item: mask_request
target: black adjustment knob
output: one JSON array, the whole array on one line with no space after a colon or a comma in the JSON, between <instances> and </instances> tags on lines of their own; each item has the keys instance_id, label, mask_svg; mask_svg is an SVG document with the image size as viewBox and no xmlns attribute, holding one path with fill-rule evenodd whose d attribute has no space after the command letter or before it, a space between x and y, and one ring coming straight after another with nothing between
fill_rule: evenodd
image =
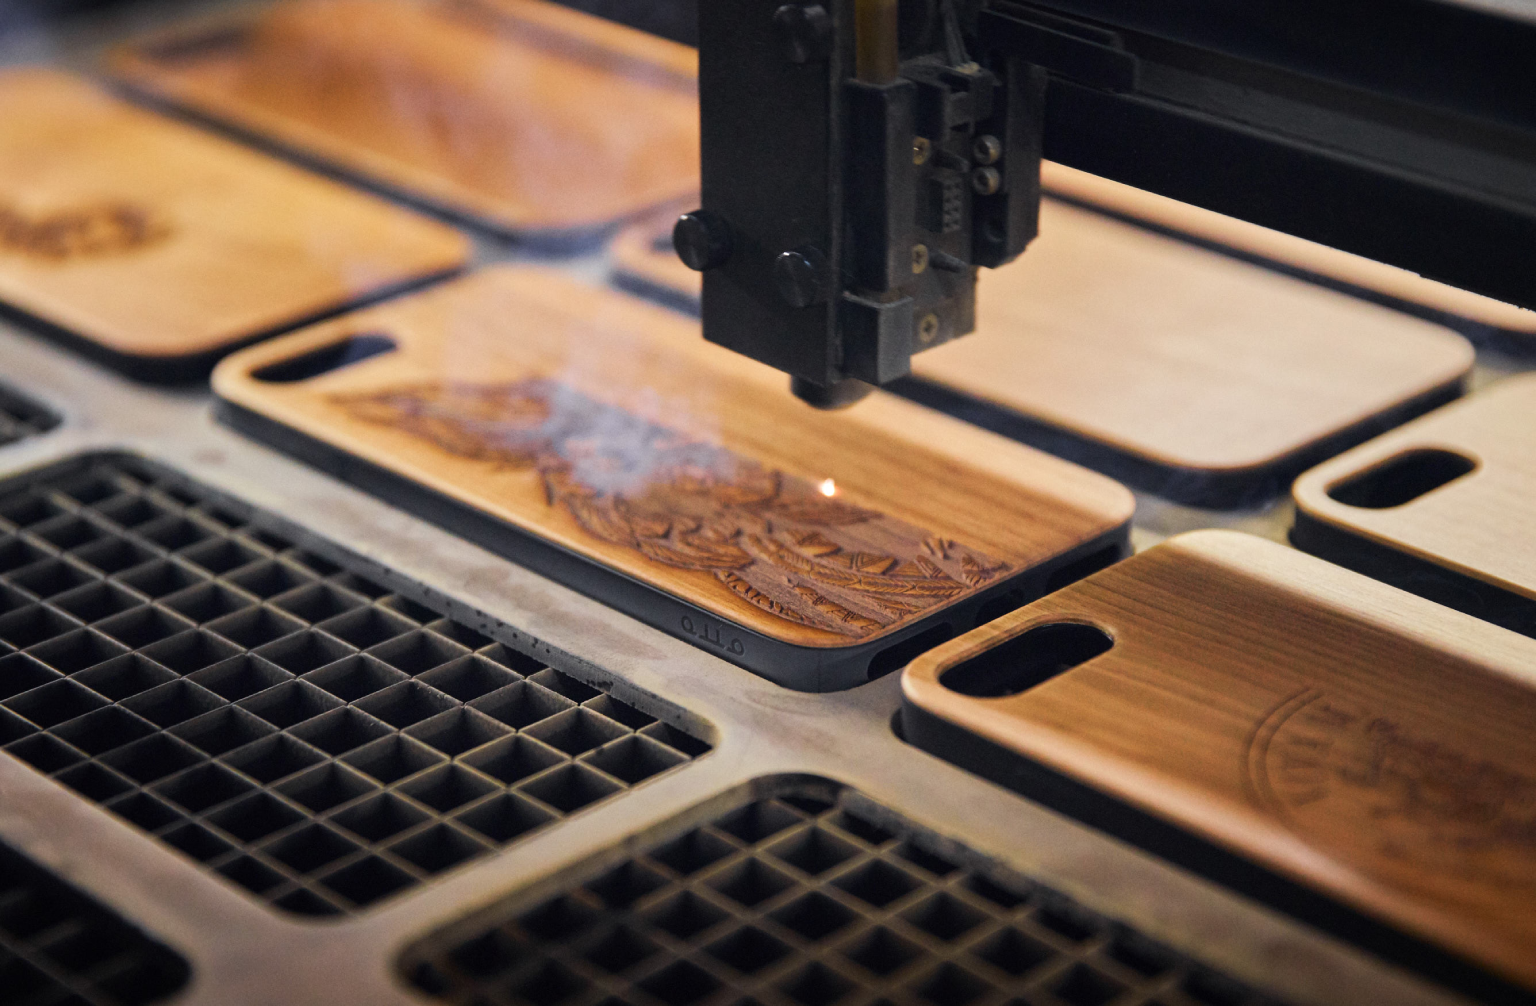
<instances>
[{"instance_id":1,"label":"black adjustment knob","mask_svg":"<svg viewBox=\"0 0 1536 1006\"><path fill-rule=\"evenodd\" d=\"M728 262L732 253L731 226L719 215L707 210L699 209L680 216L673 230L673 245L680 259L691 269L702 272L722 266Z\"/></svg>"},{"instance_id":2,"label":"black adjustment knob","mask_svg":"<svg viewBox=\"0 0 1536 1006\"><path fill-rule=\"evenodd\" d=\"M826 275L826 258L817 248L807 246L781 253L774 261L772 273L775 284L782 297L792 308L804 308L825 299Z\"/></svg>"}]
</instances>

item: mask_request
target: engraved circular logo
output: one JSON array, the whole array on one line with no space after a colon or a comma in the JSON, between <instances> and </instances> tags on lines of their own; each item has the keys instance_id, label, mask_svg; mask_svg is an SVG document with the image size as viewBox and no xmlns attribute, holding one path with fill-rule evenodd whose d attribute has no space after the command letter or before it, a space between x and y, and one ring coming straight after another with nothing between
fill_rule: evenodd
<instances>
[{"instance_id":1,"label":"engraved circular logo","mask_svg":"<svg viewBox=\"0 0 1536 1006\"><path fill-rule=\"evenodd\" d=\"M1246 778L1254 798L1299 833L1334 847L1366 847L1385 863L1395 863L1430 881L1429 871L1480 884L1536 886L1536 780L1359 705L1310 688L1292 696L1266 716L1249 738Z\"/></svg>"}]
</instances>

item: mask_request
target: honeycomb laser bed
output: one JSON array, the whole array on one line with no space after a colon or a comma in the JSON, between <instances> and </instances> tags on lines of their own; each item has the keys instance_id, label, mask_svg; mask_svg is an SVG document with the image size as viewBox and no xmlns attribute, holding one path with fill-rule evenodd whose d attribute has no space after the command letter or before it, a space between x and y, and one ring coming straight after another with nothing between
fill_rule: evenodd
<instances>
[{"instance_id":1,"label":"honeycomb laser bed","mask_svg":"<svg viewBox=\"0 0 1536 1006\"><path fill-rule=\"evenodd\" d=\"M0 487L0 648L0 734L6 751L283 911L314 917L357 911L708 751L708 743L364 577L261 526L259 515L130 458L97 457Z\"/></svg>"}]
</instances>

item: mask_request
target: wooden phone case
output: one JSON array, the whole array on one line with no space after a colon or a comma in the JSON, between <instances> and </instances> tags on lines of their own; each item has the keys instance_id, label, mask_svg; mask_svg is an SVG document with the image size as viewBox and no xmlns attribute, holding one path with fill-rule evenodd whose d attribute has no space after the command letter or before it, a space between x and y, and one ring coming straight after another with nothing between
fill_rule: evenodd
<instances>
[{"instance_id":1,"label":"wooden phone case","mask_svg":"<svg viewBox=\"0 0 1536 1006\"><path fill-rule=\"evenodd\" d=\"M77 348L144 379L173 381L205 376L214 359L237 344L462 267L470 250L464 237L442 224L126 103L84 80L52 70L13 69L0 72L0 300Z\"/></svg>"},{"instance_id":2,"label":"wooden phone case","mask_svg":"<svg viewBox=\"0 0 1536 1006\"><path fill-rule=\"evenodd\" d=\"M698 315L702 293L702 274L687 267L676 253L672 239L673 230L679 215L700 207L700 196L696 193L648 213L627 225L614 236L609 249L614 285L684 312Z\"/></svg>"},{"instance_id":3,"label":"wooden phone case","mask_svg":"<svg viewBox=\"0 0 1536 1006\"><path fill-rule=\"evenodd\" d=\"M908 740L995 780L1062 807L1239 887L1371 946L1373 926L1410 937L1419 956L1474 962L1472 984L1485 968L1509 981L1536 987L1536 831L1536 643L1269 541L1222 530L1181 535L915 659L904 674L903 729ZM1185 845L1163 839L1169 831L1192 837Z\"/></svg>"},{"instance_id":4,"label":"wooden phone case","mask_svg":"<svg viewBox=\"0 0 1536 1006\"><path fill-rule=\"evenodd\" d=\"M1536 312L1432 280L1410 271L1142 190L1049 161L1042 164L1042 186L1048 193L1117 214L1289 270L1381 298L1433 318L1444 316L1503 332L1528 348L1536 333Z\"/></svg>"},{"instance_id":5,"label":"wooden phone case","mask_svg":"<svg viewBox=\"0 0 1536 1006\"><path fill-rule=\"evenodd\" d=\"M1536 443L1530 434L1536 423L1536 374L1507 378L1463 400L1358 447L1304 474L1292 489L1298 512L1291 538L1298 547L1419 594L1528 635L1536 635L1536 465Z\"/></svg>"},{"instance_id":6,"label":"wooden phone case","mask_svg":"<svg viewBox=\"0 0 1536 1006\"><path fill-rule=\"evenodd\" d=\"M697 54L684 46L541 0L287 0L245 20L221 21L145 39L117 52L110 67L132 86L467 220L524 236L583 234L698 188Z\"/></svg>"},{"instance_id":7,"label":"wooden phone case","mask_svg":"<svg viewBox=\"0 0 1536 1006\"><path fill-rule=\"evenodd\" d=\"M916 651L1123 553L1134 503L1128 491L1101 476L889 396L878 396L845 413L818 413L790 397L780 374L702 341L696 321L541 268L498 267L247 350L217 369L213 384L230 422L652 624L788 686L810 690L841 689L902 665ZM342 359L386 339L395 350L306 380L308 360Z\"/></svg>"},{"instance_id":8,"label":"wooden phone case","mask_svg":"<svg viewBox=\"0 0 1536 1006\"><path fill-rule=\"evenodd\" d=\"M913 357L914 378L892 390L1177 501L1206 506L1250 505L1283 493L1294 476L1333 454L1456 397L1473 363L1471 345L1437 326L1056 201L1045 200L1041 209L1041 233L1016 263L980 274L977 332ZM660 215L621 234L614 248L616 282L668 302L698 303L699 277L680 262L666 241L675 216Z\"/></svg>"}]
</instances>

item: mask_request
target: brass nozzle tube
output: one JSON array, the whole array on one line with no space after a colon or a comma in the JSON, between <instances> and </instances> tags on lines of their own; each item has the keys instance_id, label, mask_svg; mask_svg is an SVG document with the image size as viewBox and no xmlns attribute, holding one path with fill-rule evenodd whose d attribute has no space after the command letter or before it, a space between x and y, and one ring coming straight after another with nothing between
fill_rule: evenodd
<instances>
[{"instance_id":1,"label":"brass nozzle tube","mask_svg":"<svg viewBox=\"0 0 1536 1006\"><path fill-rule=\"evenodd\" d=\"M898 0L855 0L856 79L870 83L883 84L894 81L899 73L898 32Z\"/></svg>"}]
</instances>

